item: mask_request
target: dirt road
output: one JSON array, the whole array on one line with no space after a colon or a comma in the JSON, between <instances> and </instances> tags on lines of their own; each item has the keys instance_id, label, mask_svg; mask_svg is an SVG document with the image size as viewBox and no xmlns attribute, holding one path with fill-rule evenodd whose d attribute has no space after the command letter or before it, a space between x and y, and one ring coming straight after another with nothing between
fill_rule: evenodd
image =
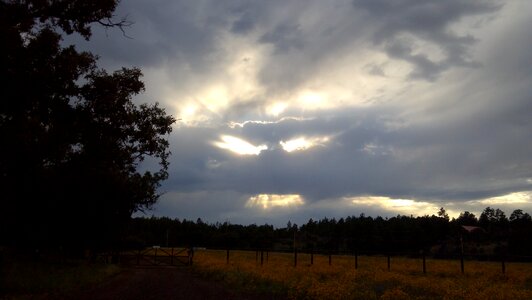
<instances>
[{"instance_id":1,"label":"dirt road","mask_svg":"<svg viewBox=\"0 0 532 300\"><path fill-rule=\"evenodd\" d=\"M131 267L125 269L120 273L104 283L68 297L65 299L86 300L121 299L156 299L160 300L165 299L218 299L233 299L238 300L251 299L255 300L270 299L280 299L265 295L255 295L236 293L220 283L201 278L193 274L187 267L173 268L163 268L159 267L155 268L146 267L140 268Z\"/></svg>"}]
</instances>

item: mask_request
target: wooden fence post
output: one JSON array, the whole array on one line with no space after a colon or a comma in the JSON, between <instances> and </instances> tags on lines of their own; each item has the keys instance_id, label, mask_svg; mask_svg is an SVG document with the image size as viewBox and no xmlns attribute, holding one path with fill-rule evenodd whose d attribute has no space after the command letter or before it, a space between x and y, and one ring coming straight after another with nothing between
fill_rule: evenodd
<instances>
[{"instance_id":1,"label":"wooden fence post","mask_svg":"<svg viewBox=\"0 0 532 300\"><path fill-rule=\"evenodd\" d=\"M269 250L267 250L266 253L266 261L268 264L269 260Z\"/></svg>"},{"instance_id":2,"label":"wooden fence post","mask_svg":"<svg viewBox=\"0 0 532 300\"><path fill-rule=\"evenodd\" d=\"M226 251L226 264L229 264L229 259L230 253L228 248Z\"/></svg>"},{"instance_id":3,"label":"wooden fence post","mask_svg":"<svg viewBox=\"0 0 532 300\"><path fill-rule=\"evenodd\" d=\"M191 247L190 248L188 251L188 259L189 259L188 263L191 267L193 264L194 249L195 248Z\"/></svg>"},{"instance_id":4,"label":"wooden fence post","mask_svg":"<svg viewBox=\"0 0 532 300\"><path fill-rule=\"evenodd\" d=\"M422 266L423 270L423 274L426 274L426 255L424 250L423 249L422 256L422 262L423 260Z\"/></svg>"},{"instance_id":5,"label":"wooden fence post","mask_svg":"<svg viewBox=\"0 0 532 300\"><path fill-rule=\"evenodd\" d=\"M261 250L260 258L260 262L261 266L263 266L264 260L264 252L265 251Z\"/></svg>"},{"instance_id":6,"label":"wooden fence post","mask_svg":"<svg viewBox=\"0 0 532 300\"><path fill-rule=\"evenodd\" d=\"M297 267L297 249L294 249L294 267Z\"/></svg>"},{"instance_id":7,"label":"wooden fence post","mask_svg":"<svg viewBox=\"0 0 532 300\"><path fill-rule=\"evenodd\" d=\"M464 274L464 257L462 253L460 257L461 269L461 273Z\"/></svg>"},{"instance_id":8,"label":"wooden fence post","mask_svg":"<svg viewBox=\"0 0 532 300\"><path fill-rule=\"evenodd\" d=\"M157 265L157 248L155 248L154 259L154 265Z\"/></svg>"},{"instance_id":9,"label":"wooden fence post","mask_svg":"<svg viewBox=\"0 0 532 300\"><path fill-rule=\"evenodd\" d=\"M172 246L171 251L171 264L173 267L174 263L174 249Z\"/></svg>"},{"instance_id":10,"label":"wooden fence post","mask_svg":"<svg viewBox=\"0 0 532 300\"><path fill-rule=\"evenodd\" d=\"M463 237L461 233L460 238L460 255L461 269L461 273L464 274L464 254Z\"/></svg>"}]
</instances>

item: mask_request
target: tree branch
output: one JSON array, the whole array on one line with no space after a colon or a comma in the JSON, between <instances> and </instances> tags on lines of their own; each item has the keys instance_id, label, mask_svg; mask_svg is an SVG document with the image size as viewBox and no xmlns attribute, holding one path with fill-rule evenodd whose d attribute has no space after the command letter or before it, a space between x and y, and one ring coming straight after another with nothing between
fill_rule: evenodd
<instances>
[{"instance_id":1,"label":"tree branch","mask_svg":"<svg viewBox=\"0 0 532 300\"><path fill-rule=\"evenodd\" d=\"M128 16L127 15L120 20L121 21L116 22L114 21L110 18L99 20L96 22L98 23L106 28L106 31L108 28L112 28L116 27L119 28L122 33L124 37L131 39L133 38L129 36L128 36L125 31L124 27L129 27L134 23L126 19Z\"/></svg>"}]
</instances>

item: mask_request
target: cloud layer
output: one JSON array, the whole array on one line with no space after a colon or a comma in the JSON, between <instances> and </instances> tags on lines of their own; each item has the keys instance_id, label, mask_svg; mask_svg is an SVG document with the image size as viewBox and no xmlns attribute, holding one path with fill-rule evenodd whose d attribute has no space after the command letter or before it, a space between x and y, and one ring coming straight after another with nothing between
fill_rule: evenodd
<instances>
[{"instance_id":1,"label":"cloud layer","mask_svg":"<svg viewBox=\"0 0 532 300\"><path fill-rule=\"evenodd\" d=\"M138 101L160 101L176 118L181 118L170 138L173 154L169 179L163 186L165 194L155 209L155 214L182 218L284 225L286 221L364 213L368 215L424 214L442 205L456 214L464 210L478 212L488 205L509 209L532 210L532 66L531 2L525 1L389 1L385 0L323 1L157 1L123 1L116 14L127 15L135 24L126 30L131 39L123 37L120 32L97 30L89 44L71 37L68 41L99 54L104 67L139 66L144 70L147 92ZM298 199L297 205L279 205L287 199Z\"/></svg>"}]
</instances>

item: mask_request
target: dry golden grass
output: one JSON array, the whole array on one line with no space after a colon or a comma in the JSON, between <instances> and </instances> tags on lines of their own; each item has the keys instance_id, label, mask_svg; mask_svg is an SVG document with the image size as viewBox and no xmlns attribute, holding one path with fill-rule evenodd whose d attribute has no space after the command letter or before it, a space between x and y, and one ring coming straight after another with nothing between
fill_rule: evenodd
<instances>
[{"instance_id":1,"label":"dry golden grass","mask_svg":"<svg viewBox=\"0 0 532 300\"><path fill-rule=\"evenodd\" d=\"M294 267L293 254L281 253L269 253L268 261L264 256L264 265L260 266L260 256L257 262L255 252L231 251L229 264L226 263L226 251L207 250L195 252L194 264L197 271L226 282L236 288L259 291L266 291L270 293L287 296L292 299L532 299L532 264L520 263L506 263L506 274L502 274L500 262L481 262L465 261L465 275L460 274L460 261L426 259L427 274L423 274L421 259L391 257L391 270L387 271L387 258L380 256L362 256L358 258L358 269L354 269L354 256L333 256L331 267L328 263L328 256L314 255L314 264L310 266L310 254L298 254L298 266Z\"/></svg>"}]
</instances>

